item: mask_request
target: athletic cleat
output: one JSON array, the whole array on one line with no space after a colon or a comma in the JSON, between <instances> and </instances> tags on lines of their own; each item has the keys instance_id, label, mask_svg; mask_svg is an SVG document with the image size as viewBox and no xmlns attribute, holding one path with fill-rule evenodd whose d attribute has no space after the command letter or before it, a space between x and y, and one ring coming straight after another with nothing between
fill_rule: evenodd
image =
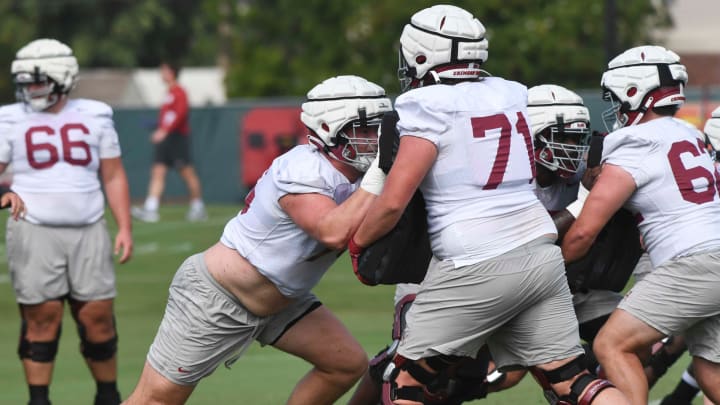
<instances>
[{"instance_id":1,"label":"athletic cleat","mask_svg":"<svg viewBox=\"0 0 720 405\"><path fill-rule=\"evenodd\" d=\"M205 208L192 208L190 209L189 209L186 215L186 219L191 222L199 222L206 221L208 218L207 212L206 212Z\"/></svg>"},{"instance_id":2,"label":"athletic cleat","mask_svg":"<svg viewBox=\"0 0 720 405\"><path fill-rule=\"evenodd\" d=\"M139 207L131 207L131 213L132 217L138 220L145 222L151 223L155 223L159 221L159 213L156 211L148 211L143 208Z\"/></svg>"}]
</instances>

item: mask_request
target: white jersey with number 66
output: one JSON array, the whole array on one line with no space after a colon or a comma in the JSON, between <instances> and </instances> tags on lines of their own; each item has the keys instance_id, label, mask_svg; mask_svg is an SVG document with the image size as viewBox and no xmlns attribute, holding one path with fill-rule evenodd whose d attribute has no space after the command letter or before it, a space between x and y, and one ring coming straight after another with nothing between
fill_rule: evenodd
<instances>
[{"instance_id":1,"label":"white jersey with number 66","mask_svg":"<svg viewBox=\"0 0 720 405\"><path fill-rule=\"evenodd\" d=\"M45 225L70 226L90 224L100 219L104 212L104 200L98 175L101 159L116 158L121 155L119 142L112 118L112 108L101 102L84 99L69 100L59 113L37 112L29 110L21 103L0 107L0 163L13 163L13 177L12 190L19 194L26 203L27 211L26 219L30 222Z\"/></svg>"}]
</instances>

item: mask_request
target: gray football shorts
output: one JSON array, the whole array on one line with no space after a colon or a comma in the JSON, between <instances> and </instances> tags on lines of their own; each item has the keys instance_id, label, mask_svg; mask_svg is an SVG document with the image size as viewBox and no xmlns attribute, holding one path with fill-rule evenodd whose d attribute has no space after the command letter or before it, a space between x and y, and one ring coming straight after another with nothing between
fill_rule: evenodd
<instances>
[{"instance_id":1,"label":"gray football shorts","mask_svg":"<svg viewBox=\"0 0 720 405\"><path fill-rule=\"evenodd\" d=\"M590 290L586 292L578 292L573 295L573 303L578 321L581 324L603 316L610 315L622 299L623 295L614 291L602 290Z\"/></svg>"},{"instance_id":2,"label":"gray football shorts","mask_svg":"<svg viewBox=\"0 0 720 405\"><path fill-rule=\"evenodd\" d=\"M67 296L80 301L104 300L114 298L116 294L112 244L104 219L86 226L70 227L63 227L36 225L23 220L16 221L8 218L6 232L6 242L9 271L17 302L21 304L32 305Z\"/></svg>"},{"instance_id":3,"label":"gray football shorts","mask_svg":"<svg viewBox=\"0 0 720 405\"><path fill-rule=\"evenodd\" d=\"M258 317L250 312L209 274L202 253L190 257L180 266L171 283L168 301L163 319L147 356L147 360L154 369L172 382L182 385L195 385L203 378L209 375L224 361L227 368L238 359L253 341L258 341L262 346L275 343L283 333L304 316L321 305L312 293L305 294L281 312L265 317Z\"/></svg>"},{"instance_id":4,"label":"gray football shorts","mask_svg":"<svg viewBox=\"0 0 720 405\"><path fill-rule=\"evenodd\" d=\"M415 360L439 355L475 356L486 342L494 359L500 368L529 367L582 354L578 326L564 269L564 262L560 250L551 239L542 237L489 260L455 269L453 263L433 258L416 298L406 317L407 324L398 352L404 357Z\"/></svg>"},{"instance_id":5,"label":"gray football shorts","mask_svg":"<svg viewBox=\"0 0 720 405\"><path fill-rule=\"evenodd\" d=\"M638 282L653 271L653 267L648 252L644 252L640 257L636 266L633 271L633 275L636 283Z\"/></svg>"},{"instance_id":6,"label":"gray football shorts","mask_svg":"<svg viewBox=\"0 0 720 405\"><path fill-rule=\"evenodd\" d=\"M714 250L699 253L671 260L657 267L634 285L617 307L629 313L665 335L684 335L691 355L701 357L713 362L720 363L720 301L720 250Z\"/></svg>"}]
</instances>

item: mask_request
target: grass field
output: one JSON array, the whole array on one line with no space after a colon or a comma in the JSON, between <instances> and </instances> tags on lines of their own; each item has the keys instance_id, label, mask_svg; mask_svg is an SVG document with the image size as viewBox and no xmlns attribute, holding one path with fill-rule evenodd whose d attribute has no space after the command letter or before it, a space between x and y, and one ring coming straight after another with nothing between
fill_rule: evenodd
<instances>
[{"instance_id":1,"label":"grass field","mask_svg":"<svg viewBox=\"0 0 720 405\"><path fill-rule=\"evenodd\" d=\"M135 255L129 263L117 267L118 285L116 312L119 329L119 386L124 398L131 392L142 369L146 353L162 317L167 296L167 289L177 267L190 254L204 250L219 239L226 221L237 213L238 206L213 206L209 208L210 221L198 224L187 223L184 219L186 206L172 206L161 209L162 221L156 224L134 223ZM256 344L229 370L222 367L200 384L188 403L199 405L242 404L265 405L283 404L295 383L309 369L309 365L272 348L261 348ZM367 287L359 283L353 276L347 256L343 258L328 272L315 291L325 304L341 318L371 356L388 342L390 333L393 288L389 286ZM8 275L5 258L0 261L0 382L0 405L25 404L28 398L21 365L16 354L19 326L19 317ZM93 403L94 385L77 349L78 337L71 319L67 313L50 393L54 405L80 405ZM493 395L477 404L546 404L538 387L529 376L518 386L506 392ZM683 357L650 394L655 400L671 390L689 360ZM346 403L348 395L337 403Z\"/></svg>"}]
</instances>

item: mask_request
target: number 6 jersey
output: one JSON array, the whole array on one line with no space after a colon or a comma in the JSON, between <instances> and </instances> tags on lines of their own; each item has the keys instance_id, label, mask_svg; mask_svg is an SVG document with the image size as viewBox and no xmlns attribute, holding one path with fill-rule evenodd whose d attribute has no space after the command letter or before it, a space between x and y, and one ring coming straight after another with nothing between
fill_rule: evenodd
<instances>
[{"instance_id":1,"label":"number 6 jersey","mask_svg":"<svg viewBox=\"0 0 720 405\"><path fill-rule=\"evenodd\" d=\"M718 175L698 131L670 117L665 117L614 131L605 137L603 149L603 162L621 167L631 175L636 183L637 189L624 206L636 215L645 246L655 268L670 259L703 250L720 247L720 204Z\"/></svg>"},{"instance_id":2,"label":"number 6 jersey","mask_svg":"<svg viewBox=\"0 0 720 405\"><path fill-rule=\"evenodd\" d=\"M26 204L27 210L26 220L38 224L60 226L78 226L97 222L104 215L104 200L98 175L100 159L117 158L122 154L112 118L112 108L101 102L84 99L71 99L59 113L38 112L30 111L21 103L0 107L0 162L13 164L13 179L12 190L19 194Z\"/></svg>"}]
</instances>

